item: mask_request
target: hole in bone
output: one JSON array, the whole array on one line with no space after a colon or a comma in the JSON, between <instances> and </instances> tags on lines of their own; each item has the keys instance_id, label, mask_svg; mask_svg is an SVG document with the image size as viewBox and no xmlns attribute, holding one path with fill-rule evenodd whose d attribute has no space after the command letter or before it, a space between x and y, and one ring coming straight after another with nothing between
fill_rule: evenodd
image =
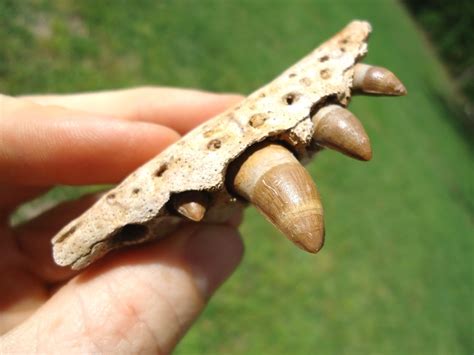
<instances>
[{"instance_id":1,"label":"hole in bone","mask_svg":"<svg viewBox=\"0 0 474 355\"><path fill-rule=\"evenodd\" d=\"M134 188L132 192L134 194L138 194L140 191L140 189L138 188Z\"/></svg>"},{"instance_id":2,"label":"hole in bone","mask_svg":"<svg viewBox=\"0 0 474 355\"><path fill-rule=\"evenodd\" d=\"M283 97L284 103L285 101L287 105L291 105L298 100L298 99L300 95L296 93L288 93Z\"/></svg>"},{"instance_id":3,"label":"hole in bone","mask_svg":"<svg viewBox=\"0 0 474 355\"><path fill-rule=\"evenodd\" d=\"M329 69L324 69L320 71L320 77L325 80L330 78L331 77L331 73Z\"/></svg>"},{"instance_id":4,"label":"hole in bone","mask_svg":"<svg viewBox=\"0 0 474 355\"><path fill-rule=\"evenodd\" d=\"M66 239L76 231L77 227L77 225L75 225L73 226L63 234L56 240L56 243L58 243Z\"/></svg>"},{"instance_id":5,"label":"hole in bone","mask_svg":"<svg viewBox=\"0 0 474 355\"><path fill-rule=\"evenodd\" d=\"M311 79L307 77L303 77L305 78L300 79L300 83L306 86L310 86L312 83Z\"/></svg>"},{"instance_id":6,"label":"hole in bone","mask_svg":"<svg viewBox=\"0 0 474 355\"><path fill-rule=\"evenodd\" d=\"M324 62L328 60L329 60L329 56L327 55L325 55L319 58L319 62Z\"/></svg>"},{"instance_id":7,"label":"hole in bone","mask_svg":"<svg viewBox=\"0 0 474 355\"><path fill-rule=\"evenodd\" d=\"M262 113L258 113L253 115L252 115L249 121L249 125L252 127L256 128L259 127L264 124L268 117L266 114Z\"/></svg>"},{"instance_id":8,"label":"hole in bone","mask_svg":"<svg viewBox=\"0 0 474 355\"><path fill-rule=\"evenodd\" d=\"M295 73L290 73L289 76L291 78L295 77L297 74Z\"/></svg>"},{"instance_id":9,"label":"hole in bone","mask_svg":"<svg viewBox=\"0 0 474 355\"><path fill-rule=\"evenodd\" d=\"M221 142L219 139L214 139L208 142L207 148L211 150L216 150L220 148L221 148L222 143Z\"/></svg>"},{"instance_id":10,"label":"hole in bone","mask_svg":"<svg viewBox=\"0 0 474 355\"><path fill-rule=\"evenodd\" d=\"M131 223L125 225L116 232L110 240L114 243L121 243L119 244L130 242L135 242L139 240L144 238L148 233L148 229L145 225Z\"/></svg>"},{"instance_id":11,"label":"hole in bone","mask_svg":"<svg viewBox=\"0 0 474 355\"><path fill-rule=\"evenodd\" d=\"M159 168L156 170L155 175L157 177L161 177L163 174L167 169L167 164L165 163L166 164L161 164Z\"/></svg>"}]
</instances>

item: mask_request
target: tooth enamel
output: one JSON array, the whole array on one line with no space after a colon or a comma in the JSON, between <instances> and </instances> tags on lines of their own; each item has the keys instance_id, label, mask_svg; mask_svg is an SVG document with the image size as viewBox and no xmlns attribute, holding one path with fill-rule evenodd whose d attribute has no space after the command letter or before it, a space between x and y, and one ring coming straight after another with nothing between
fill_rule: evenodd
<instances>
[{"instance_id":1,"label":"tooth enamel","mask_svg":"<svg viewBox=\"0 0 474 355\"><path fill-rule=\"evenodd\" d=\"M287 149L277 144L268 144L255 150L244 159L235 176L233 186L237 193L255 205L261 213L296 245L305 250L314 253L322 248L324 241L324 230L323 211L319 195L315 185L307 171Z\"/></svg>"},{"instance_id":2,"label":"tooth enamel","mask_svg":"<svg viewBox=\"0 0 474 355\"><path fill-rule=\"evenodd\" d=\"M400 80L392 72L385 68L359 63L354 66L353 89L361 91L365 93L395 96L407 95L406 89Z\"/></svg>"},{"instance_id":3,"label":"tooth enamel","mask_svg":"<svg viewBox=\"0 0 474 355\"><path fill-rule=\"evenodd\" d=\"M313 136L314 140L320 145L332 149L339 151L344 154L357 159L366 161L370 160L372 156L372 152L368 136L359 120L348 110L336 105L330 105L322 108L314 115L312 119L315 126L315 130Z\"/></svg>"},{"instance_id":4,"label":"tooth enamel","mask_svg":"<svg viewBox=\"0 0 474 355\"><path fill-rule=\"evenodd\" d=\"M206 212L208 202L206 196L202 193L195 191L191 191L175 196L173 202L173 206L177 212L190 220L197 222L202 220Z\"/></svg>"}]
</instances>

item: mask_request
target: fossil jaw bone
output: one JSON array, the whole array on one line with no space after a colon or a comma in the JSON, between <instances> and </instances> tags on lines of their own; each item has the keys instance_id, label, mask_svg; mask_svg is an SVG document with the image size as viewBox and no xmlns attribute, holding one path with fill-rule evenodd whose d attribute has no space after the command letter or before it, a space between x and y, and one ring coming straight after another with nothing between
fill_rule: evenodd
<instances>
[{"instance_id":1,"label":"fossil jaw bone","mask_svg":"<svg viewBox=\"0 0 474 355\"><path fill-rule=\"evenodd\" d=\"M342 152L344 154L357 159L367 161L371 159L372 153L370 142L368 136L359 120L348 110L338 105L329 105L320 109L312 118L315 128L313 138L319 145Z\"/></svg>"},{"instance_id":2,"label":"fossil jaw bone","mask_svg":"<svg viewBox=\"0 0 474 355\"><path fill-rule=\"evenodd\" d=\"M294 156L294 155L281 145L271 143L258 146L242 158L243 162L238 168L232 183L233 189L241 196L255 205L258 210L287 237L300 248L310 252L315 253L322 248L324 241L324 230L323 211L318 191L308 172Z\"/></svg>"},{"instance_id":3,"label":"fossil jaw bone","mask_svg":"<svg viewBox=\"0 0 474 355\"><path fill-rule=\"evenodd\" d=\"M245 161L237 173L260 178L261 185L272 177L276 185L266 185L266 193L256 194L258 179L248 184L243 180L231 188L232 181L227 173L234 164L245 156L250 162L258 152L249 155L248 147L266 148L261 143L279 137L298 152L312 154L315 142L333 148L337 146L354 156L368 157L350 149L336 139L334 134L324 135L322 121L315 127L307 116L311 108L326 105L325 98L332 97L335 103L346 106L355 91L389 94L397 91L385 89L388 85L381 83L382 89L374 90L378 81L372 78L372 83L368 84L363 79L370 76L367 68L356 64L367 52L367 39L372 27L367 22L355 21L275 79L252 94L243 102L205 122L134 172L112 191L101 199L85 213L65 226L53 239L53 252L55 261L60 265L68 265L75 269L84 268L113 249L164 237L177 228L182 218L175 216L177 212L185 216L198 219L201 213L192 212L196 206L190 201L183 203L174 200L181 192L190 191L202 192L212 200L205 215L205 221L219 223L224 222L241 203L228 193L230 189L252 202L263 212L291 239L307 250L315 251L322 247L324 231L322 209L316 189L302 167L294 162L290 152L281 147L294 169L286 169L275 161L281 174L270 174L269 163L261 162L268 169L259 168L259 174L248 169L249 162ZM303 206L306 198L312 201L305 210L286 206L282 201L292 201L297 198L296 205ZM295 186L306 186L310 194L294 194ZM274 199L269 187L285 192ZM278 214L272 216L277 202L282 205ZM285 183L301 179L305 184ZM282 210L292 217L279 217ZM141 193L134 193L138 185ZM318 116L324 112L322 107ZM316 128L316 135L311 138Z\"/></svg>"},{"instance_id":4,"label":"fossil jaw bone","mask_svg":"<svg viewBox=\"0 0 474 355\"><path fill-rule=\"evenodd\" d=\"M359 63L354 66L353 88L357 91L360 91L365 93L395 96L402 96L407 94L407 90L400 80L390 71L386 68Z\"/></svg>"}]
</instances>

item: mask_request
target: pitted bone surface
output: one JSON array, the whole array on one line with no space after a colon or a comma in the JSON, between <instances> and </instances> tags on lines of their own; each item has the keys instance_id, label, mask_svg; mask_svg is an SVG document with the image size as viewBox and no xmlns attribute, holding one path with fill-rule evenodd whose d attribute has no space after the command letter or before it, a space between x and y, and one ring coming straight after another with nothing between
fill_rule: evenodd
<instances>
[{"instance_id":1,"label":"pitted bone surface","mask_svg":"<svg viewBox=\"0 0 474 355\"><path fill-rule=\"evenodd\" d=\"M86 212L63 228L52 240L54 259L60 265L81 269L113 249L126 245L139 243L166 235L177 226L181 218L169 212L168 202L173 194L186 191L207 191L211 196L211 202L205 220L210 221L222 220L240 203L227 192L225 183L227 166L250 146L268 139L276 139L285 141L292 146L300 159L310 156L309 148L314 127L310 119L310 112L325 103L327 99L345 106L350 98L354 64L367 52L367 39L372 27L367 22L353 21L344 29L267 85L256 91L236 106L200 125L170 147L135 171L120 184L104 196Z\"/></svg>"}]
</instances>

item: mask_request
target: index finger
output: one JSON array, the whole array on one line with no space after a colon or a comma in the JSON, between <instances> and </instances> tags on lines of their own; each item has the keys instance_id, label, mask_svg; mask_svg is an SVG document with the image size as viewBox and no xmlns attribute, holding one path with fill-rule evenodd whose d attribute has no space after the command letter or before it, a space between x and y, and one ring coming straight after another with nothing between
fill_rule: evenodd
<instances>
[{"instance_id":1,"label":"index finger","mask_svg":"<svg viewBox=\"0 0 474 355\"><path fill-rule=\"evenodd\" d=\"M36 103L44 105L55 105L100 114L111 115L117 118L134 121L157 123L168 127L183 135L197 125L241 101L243 96L235 94L221 94L189 89L181 89L165 87L141 87L136 88L112 91L107 91L66 95L33 95L24 97Z\"/></svg>"}]
</instances>

